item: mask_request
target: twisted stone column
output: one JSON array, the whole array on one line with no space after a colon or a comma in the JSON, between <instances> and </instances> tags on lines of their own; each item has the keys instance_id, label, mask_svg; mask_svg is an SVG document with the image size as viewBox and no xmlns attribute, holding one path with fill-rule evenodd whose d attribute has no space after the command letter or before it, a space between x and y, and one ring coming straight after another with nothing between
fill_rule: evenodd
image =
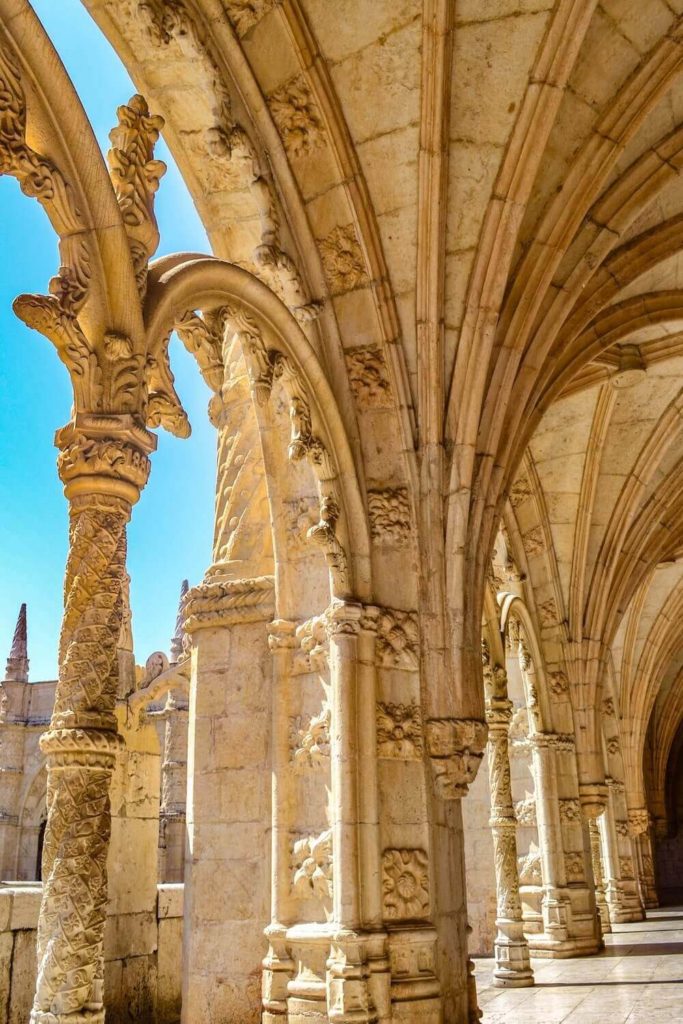
<instances>
[{"instance_id":1,"label":"twisted stone column","mask_svg":"<svg viewBox=\"0 0 683 1024\"><path fill-rule=\"evenodd\" d=\"M513 810L508 741L509 726L512 715L512 703L508 698L495 696L486 701L486 720L489 728L488 759L491 800L491 814L490 823L493 839L497 897L497 905L494 984L499 987L523 987L533 985L534 979L530 965L528 944L524 934L517 865L516 819Z\"/></svg>"},{"instance_id":2,"label":"twisted stone column","mask_svg":"<svg viewBox=\"0 0 683 1024\"><path fill-rule=\"evenodd\" d=\"M104 1021L103 940L107 898L106 860L111 826L109 787L120 743L114 711L118 684L117 648L122 622L126 550L126 528L132 508L148 476L153 437L127 416L97 417L83 414L57 434L59 472L70 504L70 543L64 590L65 607L59 646L59 677L50 727L40 740L48 771L47 804L48 813L43 854L43 895L38 926L38 970L31 1024L99 1024Z\"/></svg>"}]
</instances>

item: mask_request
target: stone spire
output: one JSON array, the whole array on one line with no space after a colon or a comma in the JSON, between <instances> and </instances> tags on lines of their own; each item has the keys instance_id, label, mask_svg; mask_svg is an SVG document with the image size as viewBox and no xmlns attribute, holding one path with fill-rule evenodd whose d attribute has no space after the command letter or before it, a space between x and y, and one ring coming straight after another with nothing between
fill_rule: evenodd
<instances>
[{"instance_id":1,"label":"stone spire","mask_svg":"<svg viewBox=\"0 0 683 1024\"><path fill-rule=\"evenodd\" d=\"M187 579L183 579L181 586L174 634L171 640L170 653L170 664L176 664L183 659L184 655L185 632L183 627L184 621L184 603L185 597L189 589L189 583Z\"/></svg>"},{"instance_id":2,"label":"stone spire","mask_svg":"<svg viewBox=\"0 0 683 1024\"><path fill-rule=\"evenodd\" d=\"M29 662L27 648L27 608L26 603L22 603L15 628L10 654L7 660L5 677L5 681L28 682Z\"/></svg>"}]
</instances>

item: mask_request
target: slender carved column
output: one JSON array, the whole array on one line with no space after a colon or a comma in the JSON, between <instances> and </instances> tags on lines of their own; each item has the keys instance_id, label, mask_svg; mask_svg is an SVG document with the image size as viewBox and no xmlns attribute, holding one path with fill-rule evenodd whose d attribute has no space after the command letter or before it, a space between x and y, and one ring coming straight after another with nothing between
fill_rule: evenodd
<instances>
[{"instance_id":1,"label":"slender carved column","mask_svg":"<svg viewBox=\"0 0 683 1024\"><path fill-rule=\"evenodd\" d=\"M628 817L629 827L634 847L638 878L643 906L647 909L657 908L659 904L654 873L654 865L649 827L649 814L646 808L637 808L628 810Z\"/></svg>"},{"instance_id":2,"label":"slender carved column","mask_svg":"<svg viewBox=\"0 0 683 1024\"><path fill-rule=\"evenodd\" d=\"M543 898L542 909L544 921L544 931L555 945L564 945L570 937L571 904L568 896L561 820L559 808L556 756L557 734L549 733L535 733L530 737L535 788L536 807L543 880Z\"/></svg>"},{"instance_id":3,"label":"slender carved column","mask_svg":"<svg viewBox=\"0 0 683 1024\"><path fill-rule=\"evenodd\" d=\"M493 836L497 897L497 906L494 984L499 987L523 987L533 985L534 979L530 965L528 944L524 935L517 862L516 822L512 799L508 739L509 727L512 714L512 702L505 696L492 695L486 702L486 720L489 728L488 757L491 803L490 824Z\"/></svg>"},{"instance_id":4,"label":"slender carved column","mask_svg":"<svg viewBox=\"0 0 683 1024\"><path fill-rule=\"evenodd\" d=\"M330 1022L356 1022L366 1024L377 1021L377 1014L370 998L366 938L361 934L362 912L361 906L359 813L359 757L357 723L358 699L358 645L362 607L352 602L336 602L329 611L331 699L332 841L334 863L333 914L335 927L327 969L328 1014Z\"/></svg>"},{"instance_id":5,"label":"slender carved column","mask_svg":"<svg viewBox=\"0 0 683 1024\"><path fill-rule=\"evenodd\" d=\"M56 442L61 451L58 467L70 505L70 543L64 591L65 608L59 647L59 677L50 727L40 740L48 767L47 822L43 855L43 896L38 927L38 974L31 1024L69 1024L104 1021L103 988L103 940L107 897L106 862L111 823L109 786L120 743L114 711L118 682L117 646L121 629L126 550L126 528L133 505L147 479L153 438L127 415L98 417L83 414L58 433Z\"/></svg>"},{"instance_id":6,"label":"slender carved column","mask_svg":"<svg viewBox=\"0 0 683 1024\"><path fill-rule=\"evenodd\" d=\"M596 903L600 918L603 935L612 932L610 919L609 906L606 896L606 886L604 874L601 838L600 828L596 817L589 817L588 825L595 890Z\"/></svg>"},{"instance_id":7,"label":"slender carved column","mask_svg":"<svg viewBox=\"0 0 683 1024\"><path fill-rule=\"evenodd\" d=\"M272 717L272 762L271 785L272 810L271 849L271 921L265 932L270 947L263 963L263 1024L273 1024L287 1015L288 983L293 974L295 966L287 948L286 935L287 926L292 923L288 882L290 873L289 831L292 796L291 774L289 770L290 750L290 675L293 650L296 646L296 623L285 620L276 620L270 624L268 643L273 656L273 675L271 713Z\"/></svg>"}]
</instances>

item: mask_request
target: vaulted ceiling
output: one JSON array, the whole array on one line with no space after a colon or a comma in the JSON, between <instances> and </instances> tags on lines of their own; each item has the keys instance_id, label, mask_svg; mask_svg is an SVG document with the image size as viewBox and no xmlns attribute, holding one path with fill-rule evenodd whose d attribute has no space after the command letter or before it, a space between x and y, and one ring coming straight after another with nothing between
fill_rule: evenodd
<instances>
[{"instance_id":1,"label":"vaulted ceiling","mask_svg":"<svg viewBox=\"0 0 683 1024\"><path fill-rule=\"evenodd\" d=\"M563 648L577 680L579 699L590 704L611 672L624 722L641 754L648 718L662 686L677 692L683 636L683 478L680 471L683 346L683 0L342 0L83 0L154 109L166 117L165 133L218 254L250 268L276 288L301 321L331 376L368 487L388 484L417 498L419 466L430 444L443 445L444 534L452 570L450 605L459 607L453 642L475 650L487 564L504 503L512 487L515 511L533 498L535 515L520 527L545 637ZM378 387L386 364L396 403L363 408L368 352L374 353Z\"/></svg>"}]
</instances>

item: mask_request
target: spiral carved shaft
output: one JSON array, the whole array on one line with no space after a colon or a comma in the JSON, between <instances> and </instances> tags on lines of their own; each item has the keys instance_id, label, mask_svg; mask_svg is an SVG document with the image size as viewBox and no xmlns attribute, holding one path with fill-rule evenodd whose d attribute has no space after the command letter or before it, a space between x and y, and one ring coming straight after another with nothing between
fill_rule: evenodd
<instances>
[{"instance_id":1,"label":"spiral carved shaft","mask_svg":"<svg viewBox=\"0 0 683 1024\"><path fill-rule=\"evenodd\" d=\"M521 921L521 907L517 863L516 821L514 814L512 799L508 742L508 722L499 712L498 716L489 713L489 775L491 798L491 819L497 887L498 917Z\"/></svg>"},{"instance_id":2,"label":"spiral carved shaft","mask_svg":"<svg viewBox=\"0 0 683 1024\"><path fill-rule=\"evenodd\" d=\"M38 931L38 976L31 1024L53 1024L103 1021L103 941L107 897L106 862L111 826L109 787L119 745L114 714L117 683L117 645L122 619L122 588L125 570L126 528L131 505L119 497L95 495L72 499L69 555L65 583L65 611L60 642L60 673L51 725L40 741L48 766L48 812L43 859L44 888Z\"/></svg>"}]
</instances>

